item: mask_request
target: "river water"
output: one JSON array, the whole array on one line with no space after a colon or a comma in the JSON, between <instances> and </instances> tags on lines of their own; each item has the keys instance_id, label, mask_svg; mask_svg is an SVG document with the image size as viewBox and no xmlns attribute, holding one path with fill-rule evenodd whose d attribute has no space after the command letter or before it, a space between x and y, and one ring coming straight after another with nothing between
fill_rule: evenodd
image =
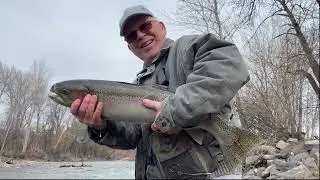
<instances>
[{"instance_id":1,"label":"river water","mask_svg":"<svg viewBox=\"0 0 320 180\"><path fill-rule=\"evenodd\" d=\"M102 161L84 162L85 167L59 167L62 165L72 165L79 166L83 163L79 162L37 162L32 161L23 163L18 163L15 165L10 165L10 167L0 167L0 179L134 179L134 170L135 166L134 161ZM217 177L213 179L241 179L241 175L227 175L225 176Z\"/></svg>"},{"instance_id":2,"label":"river water","mask_svg":"<svg viewBox=\"0 0 320 180\"><path fill-rule=\"evenodd\" d=\"M24 163L20 165L15 165L11 167L0 167L0 178L2 179L6 178L13 179L134 179L134 161L95 161L93 162L84 162L85 167L60 167L60 165L71 165L80 166L82 162L40 162Z\"/></svg>"}]
</instances>

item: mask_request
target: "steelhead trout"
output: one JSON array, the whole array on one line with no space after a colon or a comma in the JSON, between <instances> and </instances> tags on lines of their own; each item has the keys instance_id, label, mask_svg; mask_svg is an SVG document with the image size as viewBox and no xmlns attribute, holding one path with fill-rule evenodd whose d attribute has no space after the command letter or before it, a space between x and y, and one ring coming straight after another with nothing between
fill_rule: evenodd
<instances>
[{"instance_id":1,"label":"steelhead trout","mask_svg":"<svg viewBox=\"0 0 320 180\"><path fill-rule=\"evenodd\" d=\"M138 85L129 83L112 81L98 80L70 80L57 83L52 86L50 90L49 97L57 103L69 108L75 99L84 97L87 94L95 94L100 101L104 102L104 107L101 117L105 119L135 123L147 123L151 124L155 119L156 113L155 111L147 108L142 104L143 99L149 99L157 101L161 101L174 93L167 90L165 86L151 85ZM239 165L246 157L248 152L255 146L262 143L263 139L248 130L233 126L220 118L215 117L215 118L209 121L201 122L197 127L207 131L214 135L220 144L222 152L229 170L231 171Z\"/></svg>"}]
</instances>

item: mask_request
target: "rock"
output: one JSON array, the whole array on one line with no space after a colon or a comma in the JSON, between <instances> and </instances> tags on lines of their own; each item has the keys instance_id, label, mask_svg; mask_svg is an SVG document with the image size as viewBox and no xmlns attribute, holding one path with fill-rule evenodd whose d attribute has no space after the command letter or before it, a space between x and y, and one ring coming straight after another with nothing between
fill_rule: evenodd
<instances>
[{"instance_id":1,"label":"rock","mask_svg":"<svg viewBox=\"0 0 320 180\"><path fill-rule=\"evenodd\" d=\"M255 176L255 174L254 169L251 169L246 173L243 175L247 177L251 176Z\"/></svg>"},{"instance_id":2,"label":"rock","mask_svg":"<svg viewBox=\"0 0 320 180\"><path fill-rule=\"evenodd\" d=\"M316 164L315 159L309 156L309 158L308 156L305 160L304 158L302 163L305 165L305 166L309 168L309 169L313 174L315 176L319 177L319 166Z\"/></svg>"},{"instance_id":3,"label":"rock","mask_svg":"<svg viewBox=\"0 0 320 180\"><path fill-rule=\"evenodd\" d=\"M255 155L251 156L248 156L245 161L246 165L255 165L259 163L262 157L262 155Z\"/></svg>"},{"instance_id":4,"label":"rock","mask_svg":"<svg viewBox=\"0 0 320 180\"><path fill-rule=\"evenodd\" d=\"M319 140L305 141L300 141L298 138L292 137L285 140L281 140L273 146L262 145L250 152L250 155L246 159L245 164L242 168L243 172L243 177L246 179L262 179L260 178L269 179L299 179L314 178L319 179Z\"/></svg>"},{"instance_id":5,"label":"rock","mask_svg":"<svg viewBox=\"0 0 320 180\"><path fill-rule=\"evenodd\" d=\"M12 159L8 159L10 160L6 160L5 163L10 164L14 164Z\"/></svg>"},{"instance_id":6,"label":"rock","mask_svg":"<svg viewBox=\"0 0 320 180\"><path fill-rule=\"evenodd\" d=\"M302 143L294 146L290 145L285 148L281 150L280 149L280 153L275 155L277 158L286 159L290 156L304 152L306 152L305 147L304 149L304 144Z\"/></svg>"},{"instance_id":7,"label":"rock","mask_svg":"<svg viewBox=\"0 0 320 180\"><path fill-rule=\"evenodd\" d=\"M303 160L307 158L309 156L308 152L304 152L299 154L298 154L294 156L290 156L288 159L288 164L289 166L287 167L291 168L295 167L301 164Z\"/></svg>"},{"instance_id":8,"label":"rock","mask_svg":"<svg viewBox=\"0 0 320 180\"><path fill-rule=\"evenodd\" d=\"M0 167L4 167L7 168L12 166L12 165L5 163L0 163Z\"/></svg>"},{"instance_id":9,"label":"rock","mask_svg":"<svg viewBox=\"0 0 320 180\"><path fill-rule=\"evenodd\" d=\"M255 168L254 171L255 175L259 177L261 177L261 173L267 168L263 167L258 167L260 168Z\"/></svg>"},{"instance_id":10,"label":"rock","mask_svg":"<svg viewBox=\"0 0 320 180\"><path fill-rule=\"evenodd\" d=\"M276 175L282 177L280 178L297 179L304 179L308 178L312 176L312 172L304 165L302 164L287 171L279 173L279 174Z\"/></svg>"},{"instance_id":11,"label":"rock","mask_svg":"<svg viewBox=\"0 0 320 180\"><path fill-rule=\"evenodd\" d=\"M287 143L282 140L280 140L276 145L277 148L281 150L285 148L290 144L288 143Z\"/></svg>"},{"instance_id":12,"label":"rock","mask_svg":"<svg viewBox=\"0 0 320 180\"><path fill-rule=\"evenodd\" d=\"M273 164L274 160L267 160L267 166L271 166L269 165Z\"/></svg>"},{"instance_id":13,"label":"rock","mask_svg":"<svg viewBox=\"0 0 320 180\"><path fill-rule=\"evenodd\" d=\"M261 174L261 178L266 178L270 176L270 172L266 171L267 172L263 171Z\"/></svg>"},{"instance_id":14,"label":"rock","mask_svg":"<svg viewBox=\"0 0 320 180\"><path fill-rule=\"evenodd\" d=\"M287 141L287 142L292 143L298 143L298 139L296 138L289 138Z\"/></svg>"},{"instance_id":15,"label":"rock","mask_svg":"<svg viewBox=\"0 0 320 180\"><path fill-rule=\"evenodd\" d=\"M276 154L275 157L278 158L283 159L287 159L289 157L291 150L281 150L280 153Z\"/></svg>"},{"instance_id":16,"label":"rock","mask_svg":"<svg viewBox=\"0 0 320 180\"><path fill-rule=\"evenodd\" d=\"M262 158L266 160L271 160L275 158L275 155L270 155L266 154L268 155L263 155Z\"/></svg>"},{"instance_id":17,"label":"rock","mask_svg":"<svg viewBox=\"0 0 320 180\"><path fill-rule=\"evenodd\" d=\"M293 154L298 154L304 152L308 151L307 150L305 147L304 143L303 142L299 144L298 144L291 148L291 152L295 153Z\"/></svg>"},{"instance_id":18,"label":"rock","mask_svg":"<svg viewBox=\"0 0 320 180\"><path fill-rule=\"evenodd\" d=\"M310 152L310 157L314 158L316 163L317 163L318 167L319 165L319 149L317 148L313 148Z\"/></svg>"},{"instance_id":19,"label":"rock","mask_svg":"<svg viewBox=\"0 0 320 180\"><path fill-rule=\"evenodd\" d=\"M276 168L276 166L277 165L273 164L269 166L261 173L261 177L264 178L268 177L272 174L277 174L278 172Z\"/></svg>"},{"instance_id":20,"label":"rock","mask_svg":"<svg viewBox=\"0 0 320 180\"><path fill-rule=\"evenodd\" d=\"M315 161L312 157L307 157L307 158L302 160L302 163L307 167L311 169L312 169L315 168L313 169L317 168L317 165Z\"/></svg>"},{"instance_id":21,"label":"rock","mask_svg":"<svg viewBox=\"0 0 320 180\"><path fill-rule=\"evenodd\" d=\"M287 171L289 168L289 164L284 160L279 159L275 159L274 162L275 166L276 164L276 169L282 172Z\"/></svg>"}]
</instances>

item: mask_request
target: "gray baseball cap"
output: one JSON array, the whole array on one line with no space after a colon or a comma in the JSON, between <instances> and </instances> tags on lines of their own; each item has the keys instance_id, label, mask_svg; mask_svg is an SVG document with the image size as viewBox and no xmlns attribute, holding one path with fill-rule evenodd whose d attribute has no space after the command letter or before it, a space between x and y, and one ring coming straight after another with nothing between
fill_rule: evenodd
<instances>
[{"instance_id":1,"label":"gray baseball cap","mask_svg":"<svg viewBox=\"0 0 320 180\"><path fill-rule=\"evenodd\" d=\"M139 5L135 6L129 7L125 9L119 24L120 28L120 36L124 36L124 28L129 19L137 15L148 15L154 17L153 13L149 10L143 6L142 5Z\"/></svg>"}]
</instances>

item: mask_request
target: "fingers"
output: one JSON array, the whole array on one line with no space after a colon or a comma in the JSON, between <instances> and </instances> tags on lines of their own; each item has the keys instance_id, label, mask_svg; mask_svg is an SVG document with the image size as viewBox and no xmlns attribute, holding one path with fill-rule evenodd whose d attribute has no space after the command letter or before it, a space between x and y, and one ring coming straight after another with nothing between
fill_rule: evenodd
<instances>
[{"instance_id":1,"label":"fingers","mask_svg":"<svg viewBox=\"0 0 320 180\"><path fill-rule=\"evenodd\" d=\"M88 106L90 102L91 96L90 94L87 94L84 98L80 106L78 111L78 115L77 116L82 119L84 119L87 111L86 111Z\"/></svg>"},{"instance_id":2,"label":"fingers","mask_svg":"<svg viewBox=\"0 0 320 180\"><path fill-rule=\"evenodd\" d=\"M157 111L159 111L161 108L161 102L151 100L147 99L144 99L143 102L144 106L146 106L148 108L153 109Z\"/></svg>"},{"instance_id":3,"label":"fingers","mask_svg":"<svg viewBox=\"0 0 320 180\"><path fill-rule=\"evenodd\" d=\"M78 115L78 110L81 104L81 99L77 99L71 104L70 111L71 113L76 116Z\"/></svg>"},{"instance_id":4,"label":"fingers","mask_svg":"<svg viewBox=\"0 0 320 180\"><path fill-rule=\"evenodd\" d=\"M83 99L81 103L81 99L76 99L72 104L70 110L71 113L76 116L77 119L82 123L91 127L99 128L103 125L101 118L101 114L103 110L103 104L102 102L98 102L98 99L96 95L93 95L87 94Z\"/></svg>"},{"instance_id":5,"label":"fingers","mask_svg":"<svg viewBox=\"0 0 320 180\"><path fill-rule=\"evenodd\" d=\"M98 102L96 109L93 114L93 116L94 124L98 124L100 126L104 126L103 124L103 120L101 120L101 116L103 109L103 104L102 102Z\"/></svg>"},{"instance_id":6,"label":"fingers","mask_svg":"<svg viewBox=\"0 0 320 180\"><path fill-rule=\"evenodd\" d=\"M95 108L97 101L97 97L96 95L92 95L89 100L88 103L85 114L84 119L84 121L90 122L93 118L93 114L95 110Z\"/></svg>"}]
</instances>

